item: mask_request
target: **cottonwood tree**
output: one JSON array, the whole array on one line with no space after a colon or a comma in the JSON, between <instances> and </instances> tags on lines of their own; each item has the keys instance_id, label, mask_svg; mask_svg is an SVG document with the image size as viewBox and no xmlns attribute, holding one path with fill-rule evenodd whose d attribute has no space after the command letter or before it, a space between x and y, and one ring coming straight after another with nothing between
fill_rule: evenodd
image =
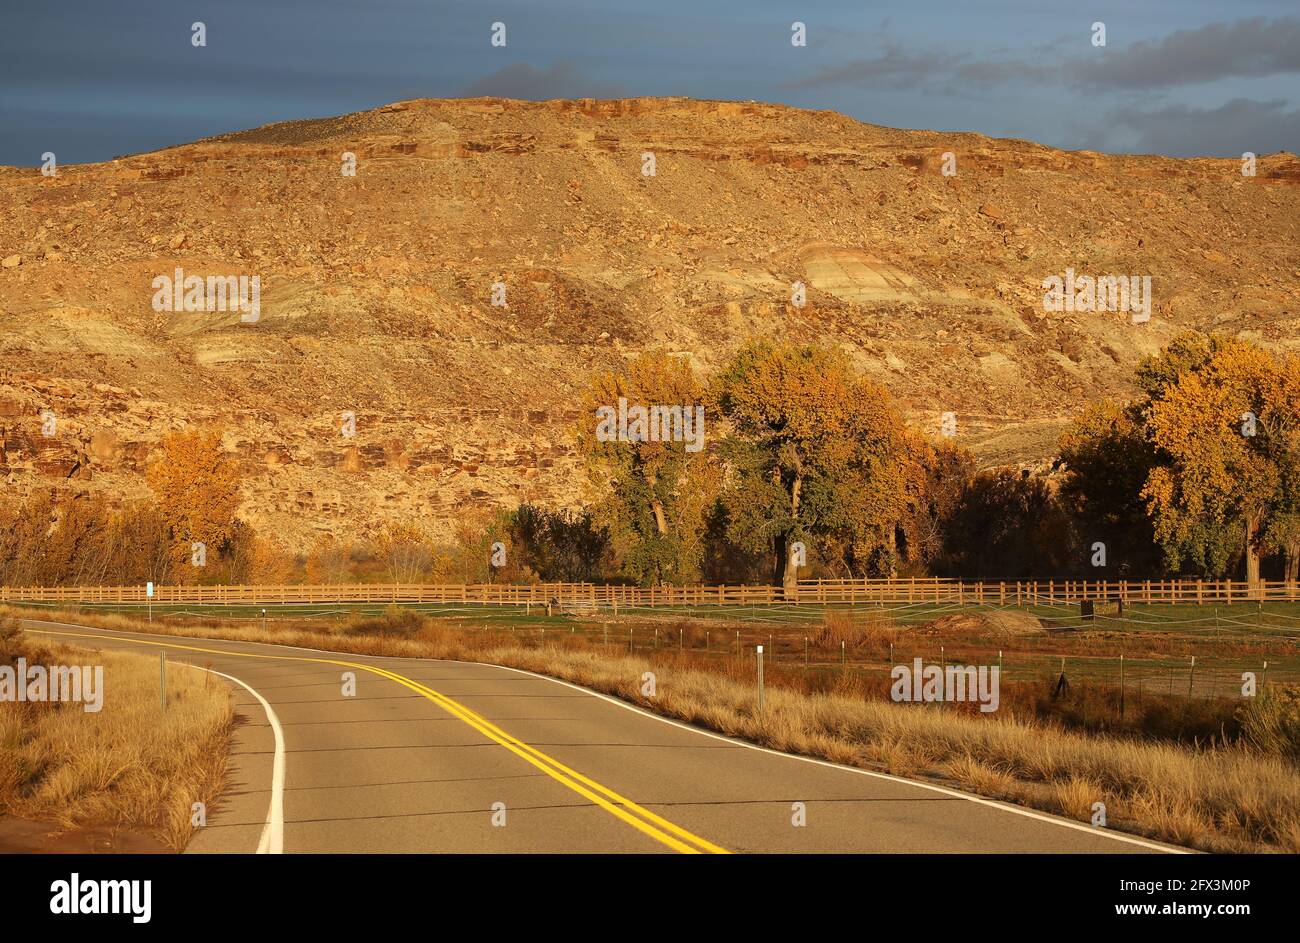
<instances>
[{"instance_id":1,"label":"cottonwood tree","mask_svg":"<svg viewBox=\"0 0 1300 943\"><path fill-rule=\"evenodd\" d=\"M1084 567L1076 549L1079 541L1049 479L1020 471L1001 469L978 472L966 486L946 523L944 553L933 568L940 575L985 579L1043 578L1078 573Z\"/></svg>"},{"instance_id":2,"label":"cottonwood tree","mask_svg":"<svg viewBox=\"0 0 1300 943\"><path fill-rule=\"evenodd\" d=\"M210 553L223 551L235 535L240 493L240 476L237 462L221 448L222 433L218 428L170 431L152 453L146 472L146 478L156 498L159 508L171 531L173 543L172 554L175 562L182 564L190 559L192 543L197 541L206 545Z\"/></svg>"},{"instance_id":3,"label":"cottonwood tree","mask_svg":"<svg viewBox=\"0 0 1300 943\"><path fill-rule=\"evenodd\" d=\"M914 429L908 429L905 438L906 459L905 472L905 511L899 527L903 538L903 557L917 570L925 573L941 563L948 551L950 529L963 495L975 475L975 459L968 449L945 438L933 443Z\"/></svg>"},{"instance_id":4,"label":"cottonwood tree","mask_svg":"<svg viewBox=\"0 0 1300 943\"><path fill-rule=\"evenodd\" d=\"M507 559L500 576L504 581L539 580L550 582L597 582L606 578L612 566L610 540L607 531L596 522L591 512L560 509L552 511L524 503L508 515L502 538L507 547Z\"/></svg>"},{"instance_id":5,"label":"cottonwood tree","mask_svg":"<svg viewBox=\"0 0 1300 943\"><path fill-rule=\"evenodd\" d=\"M597 372L583 396L581 417L575 430L578 449L584 460L588 489L592 498L594 523L607 531L621 570L644 586L664 582L687 583L699 580L706 521L721 486L721 470L711 461L708 448L693 449L684 435L658 441L600 434L599 410L618 410L621 398L628 409L658 407L704 410L706 392L687 359L650 351L631 360L623 370ZM693 433L706 435L708 427L698 413Z\"/></svg>"},{"instance_id":6,"label":"cottonwood tree","mask_svg":"<svg viewBox=\"0 0 1300 943\"><path fill-rule=\"evenodd\" d=\"M1064 468L1059 494L1062 502L1077 523L1082 545L1074 550L1082 560L1096 540L1105 543L1116 576L1157 571L1162 562L1146 500L1141 494L1153 469L1162 461L1159 449L1148 437L1143 413L1146 403L1125 405L1105 400L1086 409L1061 436L1057 466Z\"/></svg>"},{"instance_id":7,"label":"cottonwood tree","mask_svg":"<svg viewBox=\"0 0 1300 943\"><path fill-rule=\"evenodd\" d=\"M335 584L347 582L351 575L352 567L351 562L352 546L328 534L323 534L316 539L305 561L305 571L308 582L314 583Z\"/></svg>"},{"instance_id":8,"label":"cottonwood tree","mask_svg":"<svg viewBox=\"0 0 1300 943\"><path fill-rule=\"evenodd\" d=\"M727 510L727 536L743 548L771 552L775 574L789 593L797 590L797 563L790 549L797 540L816 550L823 541L854 572L893 573L894 529L903 512L905 496L904 426L885 389L859 374L840 350L760 340L746 345L714 380L713 397L730 430L723 452L729 464L729 486L721 498Z\"/></svg>"},{"instance_id":9,"label":"cottonwood tree","mask_svg":"<svg viewBox=\"0 0 1300 943\"><path fill-rule=\"evenodd\" d=\"M417 582L435 568L434 543L424 527L416 520L400 520L391 522L380 531L373 541L376 556L381 562L390 582L401 584Z\"/></svg>"},{"instance_id":10,"label":"cottonwood tree","mask_svg":"<svg viewBox=\"0 0 1300 943\"><path fill-rule=\"evenodd\" d=\"M115 577L110 581L122 585L136 585L149 582L160 584L169 581L174 566L170 528L160 509L152 501L138 500L124 504L114 517L111 532L111 540L118 549L114 565Z\"/></svg>"},{"instance_id":11,"label":"cottonwood tree","mask_svg":"<svg viewBox=\"0 0 1300 943\"><path fill-rule=\"evenodd\" d=\"M1143 493L1148 500L1158 540L1175 556L1201 536L1206 525L1237 530L1237 545L1245 559L1245 579L1253 587L1260 581L1260 554L1266 532L1294 551L1289 515L1294 513L1294 498L1286 489L1297 457L1297 433L1300 428L1300 360L1276 358L1250 342L1218 338L1204 362L1178 376L1146 410L1152 441L1170 457L1169 464L1153 469Z\"/></svg>"}]
</instances>

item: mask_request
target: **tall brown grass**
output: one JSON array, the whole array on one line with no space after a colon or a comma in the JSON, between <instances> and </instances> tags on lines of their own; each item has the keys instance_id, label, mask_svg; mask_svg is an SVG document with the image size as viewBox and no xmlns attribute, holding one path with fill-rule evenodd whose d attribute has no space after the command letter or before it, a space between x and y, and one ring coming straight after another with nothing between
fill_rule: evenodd
<instances>
[{"instance_id":1,"label":"tall brown grass","mask_svg":"<svg viewBox=\"0 0 1300 943\"><path fill-rule=\"evenodd\" d=\"M0 663L13 664L20 655L31 664L103 665L105 698L99 713L86 712L78 703L8 703L0 706L0 813L46 822L60 829L107 828L145 831L176 851L183 849L192 835L192 802L205 802L210 814L223 786L232 716L228 687L209 673L178 665L167 673L168 710L160 708L158 658L122 652L93 652L84 648L34 642L32 636L18 636L15 619L0 615Z\"/></svg>"},{"instance_id":2,"label":"tall brown grass","mask_svg":"<svg viewBox=\"0 0 1300 943\"><path fill-rule=\"evenodd\" d=\"M890 643L898 639L903 630L886 616L871 610L855 613L839 610L827 610L824 614L822 623L812 637L812 643L819 648L834 651L842 648L853 653L863 649L880 652L888 649Z\"/></svg>"}]
</instances>

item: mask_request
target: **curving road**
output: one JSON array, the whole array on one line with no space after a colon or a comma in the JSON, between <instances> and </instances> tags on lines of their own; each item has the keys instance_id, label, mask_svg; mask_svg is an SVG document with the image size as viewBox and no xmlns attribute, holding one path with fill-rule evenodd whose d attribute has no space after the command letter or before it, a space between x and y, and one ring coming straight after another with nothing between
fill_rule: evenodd
<instances>
[{"instance_id":1,"label":"curving road","mask_svg":"<svg viewBox=\"0 0 1300 943\"><path fill-rule=\"evenodd\" d=\"M275 645L133 633L24 619L27 630L81 646L154 652L219 673L230 681L238 715L228 789L187 852L516 853L609 852L847 852L1150 853L1182 850L920 783L769 751L665 719L582 688L513 669L462 662L360 656ZM344 673L355 674L355 696L343 696ZM111 679L106 679L106 710L111 710ZM795 826L800 802L806 824Z\"/></svg>"}]
</instances>

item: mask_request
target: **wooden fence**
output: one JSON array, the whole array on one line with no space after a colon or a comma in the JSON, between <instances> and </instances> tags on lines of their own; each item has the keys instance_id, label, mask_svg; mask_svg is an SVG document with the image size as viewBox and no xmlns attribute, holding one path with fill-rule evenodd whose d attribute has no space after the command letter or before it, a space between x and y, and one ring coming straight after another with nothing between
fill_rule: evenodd
<instances>
[{"instance_id":1,"label":"wooden fence","mask_svg":"<svg viewBox=\"0 0 1300 943\"><path fill-rule=\"evenodd\" d=\"M1119 600L1125 603L1232 604L1259 601L1300 601L1300 583L1262 582L1253 587L1242 581L1165 580L1117 581L1075 580L971 581L937 578L865 580L803 580L792 593L771 585L635 587L584 583L491 584L347 584L234 586L162 585L155 587L154 604L436 603L521 606L557 600L565 608L608 608L806 604L975 604L1004 606L1071 605L1087 600ZM145 586L0 587L0 602L146 603Z\"/></svg>"}]
</instances>

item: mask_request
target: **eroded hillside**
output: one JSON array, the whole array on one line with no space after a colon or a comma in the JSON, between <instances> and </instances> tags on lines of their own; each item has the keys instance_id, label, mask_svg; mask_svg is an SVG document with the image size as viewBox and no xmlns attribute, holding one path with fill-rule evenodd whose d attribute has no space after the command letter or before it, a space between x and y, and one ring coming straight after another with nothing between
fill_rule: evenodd
<instances>
[{"instance_id":1,"label":"eroded hillside","mask_svg":"<svg viewBox=\"0 0 1300 943\"><path fill-rule=\"evenodd\" d=\"M569 436L584 378L648 347L689 353L706 372L752 334L838 343L890 389L914 421L937 430L941 413L956 412L959 434L987 464L1048 460L1062 422L1090 400L1124 391L1136 361L1188 327L1244 334L1273 347L1300 344L1300 161L1288 154L1260 157L1256 177L1242 176L1240 161L1107 156L971 135L892 130L783 106L668 99L531 103L489 100L412 101L346 117L281 124L100 164L62 167L54 178L34 168L0 168L0 474L10 495L48 486L126 497L144 492L143 469L153 443L174 424L219 421L246 469L244 517L294 547L321 531L356 535L381 520L420 514L445 529L471 505L576 502L581 492ZM1044 313L1042 280L1071 268L1080 273L1152 276L1151 321L1134 325L1125 312ZM260 276L260 320L242 324L238 313L154 311L152 279L175 272ZM793 282L807 284L806 305L790 304ZM343 412L356 413L355 437L340 433ZM506 308L491 304L496 281L506 284ZM344 152L356 155L356 176L341 174ZM942 174L944 151L956 156L956 176Z\"/></svg>"}]
</instances>

